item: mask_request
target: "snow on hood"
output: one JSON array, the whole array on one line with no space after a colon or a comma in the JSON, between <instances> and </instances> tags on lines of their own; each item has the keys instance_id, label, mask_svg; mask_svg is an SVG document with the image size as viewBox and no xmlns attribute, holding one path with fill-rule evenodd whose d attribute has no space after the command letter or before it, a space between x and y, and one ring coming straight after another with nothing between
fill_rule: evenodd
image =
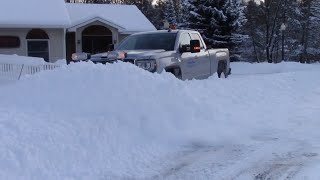
<instances>
[{"instance_id":1,"label":"snow on hood","mask_svg":"<svg viewBox=\"0 0 320 180\"><path fill-rule=\"evenodd\" d=\"M122 52L128 53L127 54L127 58L138 58L136 57L145 58L149 58L150 56L154 56L158 54L158 53L162 53L166 51L165 50L161 50L162 49L158 50L126 50ZM122 51L117 51L120 52Z\"/></svg>"},{"instance_id":2,"label":"snow on hood","mask_svg":"<svg viewBox=\"0 0 320 180\"><path fill-rule=\"evenodd\" d=\"M235 142L240 143L250 142L252 136L265 133L291 136L296 138L300 137L319 138L318 132L320 112L318 104L320 100L320 73L319 68L314 71L306 71L260 76L232 76L225 80L214 77L201 81L182 81L178 80L168 73L160 74L153 74L126 63L118 63L104 65L89 63L77 63L50 71L43 72L23 79L17 83L0 87L0 177L4 179L57 179L111 179L142 178L151 177L161 169L161 160L171 153L187 145L198 144L223 144ZM302 122L304 127L308 132L299 129Z\"/></svg>"},{"instance_id":3,"label":"snow on hood","mask_svg":"<svg viewBox=\"0 0 320 180\"><path fill-rule=\"evenodd\" d=\"M143 59L156 58L160 52L161 53L165 52L165 50L164 50L115 50L117 51L113 51L102 53L92 55L90 60L94 62L95 61L101 61L101 58L103 58L104 62L106 59L104 58L108 57L109 61L110 60L118 59L119 55L125 53L126 55L125 59L139 59L139 58Z\"/></svg>"}]
</instances>

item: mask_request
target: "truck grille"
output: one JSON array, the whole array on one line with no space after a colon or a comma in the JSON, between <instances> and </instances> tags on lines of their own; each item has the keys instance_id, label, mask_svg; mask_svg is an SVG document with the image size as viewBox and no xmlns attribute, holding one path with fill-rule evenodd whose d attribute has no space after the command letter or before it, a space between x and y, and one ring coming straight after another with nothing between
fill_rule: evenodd
<instances>
[{"instance_id":1,"label":"truck grille","mask_svg":"<svg viewBox=\"0 0 320 180\"><path fill-rule=\"evenodd\" d=\"M135 59L124 59L123 62L128 62L132 64L134 64Z\"/></svg>"}]
</instances>

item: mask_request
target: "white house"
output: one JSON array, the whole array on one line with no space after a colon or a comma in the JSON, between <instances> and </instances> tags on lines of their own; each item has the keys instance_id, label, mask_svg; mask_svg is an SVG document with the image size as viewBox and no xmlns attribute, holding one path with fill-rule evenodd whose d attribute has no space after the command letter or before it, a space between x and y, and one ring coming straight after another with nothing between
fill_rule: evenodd
<instances>
[{"instance_id":1,"label":"white house","mask_svg":"<svg viewBox=\"0 0 320 180\"><path fill-rule=\"evenodd\" d=\"M69 4L64 2L64 0L4 0L0 2L0 54L15 54L25 56L41 57L50 62L54 62L59 59L70 58L73 52L84 52L93 53L105 52L110 44L117 44L128 35L136 32L156 30L156 29L137 7L133 5L93 4Z\"/></svg>"}]
</instances>

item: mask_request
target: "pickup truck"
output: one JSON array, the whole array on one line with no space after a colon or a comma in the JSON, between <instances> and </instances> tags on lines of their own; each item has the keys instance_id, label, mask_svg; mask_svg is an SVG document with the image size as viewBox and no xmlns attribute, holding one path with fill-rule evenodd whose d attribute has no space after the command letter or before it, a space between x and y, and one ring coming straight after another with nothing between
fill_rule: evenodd
<instances>
[{"instance_id":1,"label":"pickup truck","mask_svg":"<svg viewBox=\"0 0 320 180\"><path fill-rule=\"evenodd\" d=\"M160 73L165 72L170 72L178 78L183 80L192 79L204 79L216 73L217 73L218 77L227 77L231 73L229 53L229 49L211 49L207 47L199 32L190 30L159 30L157 31L145 32L133 34L124 39L117 47L105 53L92 55L85 53L75 53L71 56L74 62L90 60L95 63L112 63L118 61L128 62L148 71Z\"/></svg>"}]
</instances>

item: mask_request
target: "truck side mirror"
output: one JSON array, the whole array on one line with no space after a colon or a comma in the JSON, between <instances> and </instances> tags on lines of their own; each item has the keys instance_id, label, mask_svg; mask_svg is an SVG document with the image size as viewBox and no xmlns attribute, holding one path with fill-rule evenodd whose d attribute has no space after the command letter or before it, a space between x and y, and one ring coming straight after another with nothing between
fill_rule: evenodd
<instances>
[{"instance_id":1,"label":"truck side mirror","mask_svg":"<svg viewBox=\"0 0 320 180\"><path fill-rule=\"evenodd\" d=\"M114 49L114 44L109 44L108 47L108 51L113 51Z\"/></svg>"},{"instance_id":2,"label":"truck side mirror","mask_svg":"<svg viewBox=\"0 0 320 180\"><path fill-rule=\"evenodd\" d=\"M179 50L181 54L187 52L191 52L190 45L182 45Z\"/></svg>"},{"instance_id":3,"label":"truck side mirror","mask_svg":"<svg viewBox=\"0 0 320 180\"><path fill-rule=\"evenodd\" d=\"M201 48L200 45L200 41L198 40L192 40L190 41L191 53L196 53L200 52Z\"/></svg>"}]
</instances>

